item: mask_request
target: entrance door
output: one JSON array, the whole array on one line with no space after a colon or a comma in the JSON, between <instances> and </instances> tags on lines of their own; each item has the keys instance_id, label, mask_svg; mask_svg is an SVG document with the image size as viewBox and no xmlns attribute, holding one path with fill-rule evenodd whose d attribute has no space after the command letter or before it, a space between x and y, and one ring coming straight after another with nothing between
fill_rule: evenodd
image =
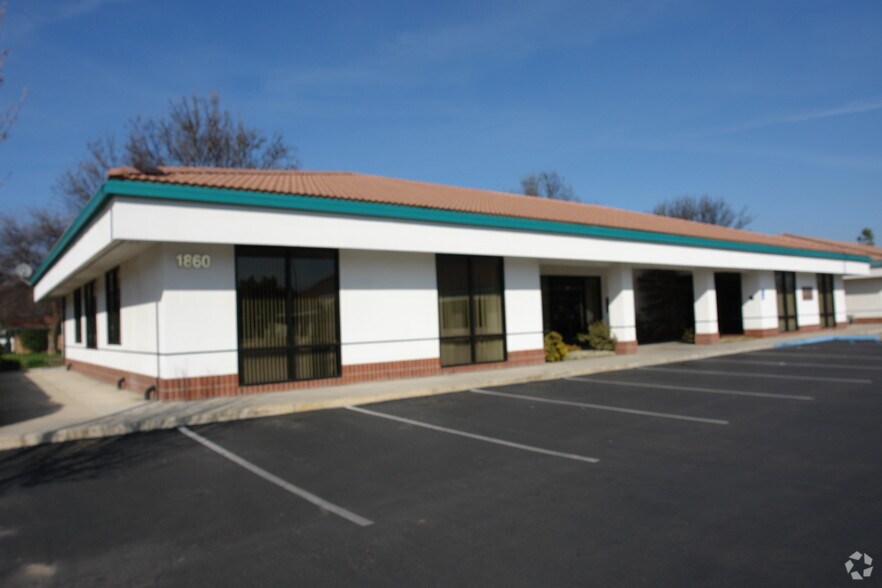
<instances>
[{"instance_id":1,"label":"entrance door","mask_svg":"<svg viewBox=\"0 0 882 588\"><path fill-rule=\"evenodd\" d=\"M776 279L777 301L779 320L779 331L794 331L798 329L795 286L795 272L775 272Z\"/></svg>"},{"instance_id":2,"label":"entrance door","mask_svg":"<svg viewBox=\"0 0 882 588\"><path fill-rule=\"evenodd\" d=\"M830 274L818 274L817 277L819 300L819 307L821 323L822 327L827 328L835 327L836 323L835 318L835 310L833 292L833 276Z\"/></svg>"},{"instance_id":3,"label":"entrance door","mask_svg":"<svg viewBox=\"0 0 882 588\"><path fill-rule=\"evenodd\" d=\"M715 285L719 333L725 335L743 334L742 305L741 273L715 273Z\"/></svg>"},{"instance_id":4,"label":"entrance door","mask_svg":"<svg viewBox=\"0 0 882 588\"><path fill-rule=\"evenodd\" d=\"M576 334L587 332L585 305L585 278L581 277L550 276L548 280L549 298L550 330L559 332L565 341L572 343L576 341Z\"/></svg>"}]
</instances>

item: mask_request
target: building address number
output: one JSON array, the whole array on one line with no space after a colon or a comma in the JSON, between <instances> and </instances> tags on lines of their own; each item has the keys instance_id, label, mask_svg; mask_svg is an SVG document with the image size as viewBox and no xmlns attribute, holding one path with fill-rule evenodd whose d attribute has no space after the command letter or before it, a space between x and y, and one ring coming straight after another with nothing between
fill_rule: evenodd
<instances>
[{"instance_id":1,"label":"building address number","mask_svg":"<svg viewBox=\"0 0 882 588\"><path fill-rule=\"evenodd\" d=\"M211 265L211 256L207 254L177 254L176 259L178 268L195 269L208 269Z\"/></svg>"}]
</instances>

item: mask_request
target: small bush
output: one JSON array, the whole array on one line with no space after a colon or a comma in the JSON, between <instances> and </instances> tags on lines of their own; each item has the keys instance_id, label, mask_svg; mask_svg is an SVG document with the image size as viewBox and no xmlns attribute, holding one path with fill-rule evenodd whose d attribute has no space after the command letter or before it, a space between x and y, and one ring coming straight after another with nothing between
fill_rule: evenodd
<instances>
[{"instance_id":1,"label":"small bush","mask_svg":"<svg viewBox=\"0 0 882 588\"><path fill-rule=\"evenodd\" d=\"M597 321L588 326L588 334L581 334L577 335L578 340L584 344L588 344L592 349L604 351L615 351L616 341L615 337L611 335L609 328L606 324L601 321Z\"/></svg>"},{"instance_id":2,"label":"small bush","mask_svg":"<svg viewBox=\"0 0 882 588\"><path fill-rule=\"evenodd\" d=\"M695 335L694 330L690 328L686 328L683 332L681 339L683 343L695 343Z\"/></svg>"},{"instance_id":3,"label":"small bush","mask_svg":"<svg viewBox=\"0 0 882 588\"><path fill-rule=\"evenodd\" d=\"M545 356L546 362L555 362L564 360L569 352L569 348L563 341L562 337L559 333L552 331L547 334L544 339L545 345Z\"/></svg>"},{"instance_id":4,"label":"small bush","mask_svg":"<svg viewBox=\"0 0 882 588\"><path fill-rule=\"evenodd\" d=\"M23 329L18 331L15 335L21 345L31 353L44 353L48 348L48 329ZM19 352L22 350L17 348Z\"/></svg>"}]
</instances>

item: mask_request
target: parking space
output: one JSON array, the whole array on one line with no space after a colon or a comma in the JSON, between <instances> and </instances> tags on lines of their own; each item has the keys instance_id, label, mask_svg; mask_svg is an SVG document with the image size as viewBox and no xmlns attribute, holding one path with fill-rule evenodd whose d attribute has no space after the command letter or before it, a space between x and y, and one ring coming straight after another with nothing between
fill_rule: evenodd
<instances>
[{"instance_id":1,"label":"parking space","mask_svg":"<svg viewBox=\"0 0 882 588\"><path fill-rule=\"evenodd\" d=\"M2 584L239 584L243 583L452 584L526 585L531 584L845 584L844 560L856 550L882 555L879 449L882 444L882 371L882 344L819 344L558 380L475 390L471 392L87 442L48 446L0 454L0 576Z\"/></svg>"}]
</instances>

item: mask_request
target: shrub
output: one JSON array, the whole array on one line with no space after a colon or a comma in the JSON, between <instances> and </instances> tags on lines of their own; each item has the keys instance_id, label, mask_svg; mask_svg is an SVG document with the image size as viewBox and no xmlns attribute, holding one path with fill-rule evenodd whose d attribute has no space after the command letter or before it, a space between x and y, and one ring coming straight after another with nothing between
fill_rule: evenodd
<instances>
[{"instance_id":1,"label":"shrub","mask_svg":"<svg viewBox=\"0 0 882 588\"><path fill-rule=\"evenodd\" d=\"M695 334L693 328L685 328L681 338L682 342L687 343L695 343Z\"/></svg>"},{"instance_id":2,"label":"shrub","mask_svg":"<svg viewBox=\"0 0 882 588\"><path fill-rule=\"evenodd\" d=\"M31 353L44 353L48 348L48 329L23 329L16 332L16 337L21 345ZM18 352L23 351L19 347Z\"/></svg>"},{"instance_id":3,"label":"shrub","mask_svg":"<svg viewBox=\"0 0 882 588\"><path fill-rule=\"evenodd\" d=\"M580 334L576 336L581 343L587 343L592 349L606 351L615 351L616 341L615 337L611 335L609 328L606 324L601 321L597 321L588 326L588 334Z\"/></svg>"},{"instance_id":4,"label":"shrub","mask_svg":"<svg viewBox=\"0 0 882 588\"><path fill-rule=\"evenodd\" d=\"M545 358L547 362L553 362L562 361L569 354L569 348L563 341L562 337L559 333L552 331L547 334L544 339L545 345Z\"/></svg>"}]
</instances>

